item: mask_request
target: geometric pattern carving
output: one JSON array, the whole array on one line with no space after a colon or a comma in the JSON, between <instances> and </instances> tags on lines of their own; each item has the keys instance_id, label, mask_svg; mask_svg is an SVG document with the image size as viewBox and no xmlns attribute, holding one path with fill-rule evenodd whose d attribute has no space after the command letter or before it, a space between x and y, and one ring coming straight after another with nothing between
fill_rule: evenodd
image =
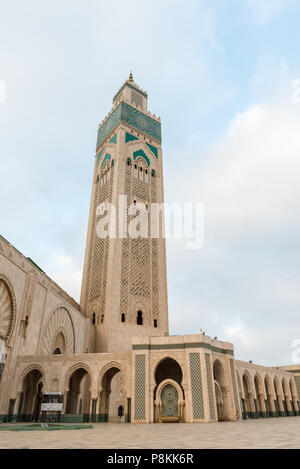
<instances>
[{"instance_id":1,"label":"geometric pattern carving","mask_svg":"<svg viewBox=\"0 0 300 469\"><path fill-rule=\"evenodd\" d=\"M159 320L159 288L158 265L158 241L143 238L138 238L134 239L128 238L123 239L122 256L121 287L120 310L121 314L125 314L129 321L131 318L128 314L129 300L129 294L135 295L141 297L152 299L152 308L150 307L153 316L148 318L148 324L153 325L153 319ZM125 170L125 193L130 206L134 200L142 201L149 206L150 202L156 202L156 179L150 177L150 171L148 171L149 177L149 182L139 179L139 168L136 176L133 165L124 164ZM145 229L147 229L147 216L141 223L145 223ZM137 161L139 166L145 166L141 161ZM128 216L127 223L130 223L132 216ZM143 231L143 225L139 228Z\"/></svg>"},{"instance_id":2,"label":"geometric pattern carving","mask_svg":"<svg viewBox=\"0 0 300 469\"><path fill-rule=\"evenodd\" d=\"M210 413L211 419L216 419L215 406L213 389L212 376L212 371L211 366L210 355L209 354L205 354L206 369L208 386L209 400Z\"/></svg>"},{"instance_id":3,"label":"geometric pattern carving","mask_svg":"<svg viewBox=\"0 0 300 469\"><path fill-rule=\"evenodd\" d=\"M73 354L75 351L75 340L73 324L70 316L68 312L64 307L60 307L52 314L44 330L39 349L39 354L44 355L49 355L53 354L55 343L58 334L61 333L64 337L64 354Z\"/></svg>"},{"instance_id":4,"label":"geometric pattern carving","mask_svg":"<svg viewBox=\"0 0 300 469\"><path fill-rule=\"evenodd\" d=\"M203 400L202 381L200 361L200 353L190 353L189 356L190 363L191 383L192 392L193 414L193 419L204 419L204 405Z\"/></svg>"},{"instance_id":5,"label":"geometric pattern carving","mask_svg":"<svg viewBox=\"0 0 300 469\"><path fill-rule=\"evenodd\" d=\"M15 317L15 307L12 294L8 285L4 280L0 279L0 339L7 341L11 335L14 323Z\"/></svg>"},{"instance_id":6,"label":"geometric pattern carving","mask_svg":"<svg viewBox=\"0 0 300 469\"><path fill-rule=\"evenodd\" d=\"M137 106L141 106L142 108L143 103L143 99L141 95L138 93L132 90L131 93L131 100L132 104L136 105Z\"/></svg>"},{"instance_id":7,"label":"geometric pattern carving","mask_svg":"<svg viewBox=\"0 0 300 469\"><path fill-rule=\"evenodd\" d=\"M234 363L233 359L230 359L230 365L232 382L234 394L234 398L236 410L237 413L239 409L238 393L237 390L235 375L234 367Z\"/></svg>"},{"instance_id":8,"label":"geometric pattern carving","mask_svg":"<svg viewBox=\"0 0 300 469\"><path fill-rule=\"evenodd\" d=\"M114 166L104 169L100 176L101 176L100 182L97 182L96 191L94 199L93 214L92 213L93 219L91 228L92 232L90 233L91 239L91 245L89 250L88 267L88 292L89 290L88 297L89 301L95 300L97 298L101 297L99 308L99 314L105 314L106 286L106 280L108 259L109 239L107 238L103 239L97 236L96 229L97 222L96 217L96 210L99 204L107 201L111 202L112 198L112 191L114 172Z\"/></svg>"},{"instance_id":9,"label":"geometric pattern carving","mask_svg":"<svg viewBox=\"0 0 300 469\"><path fill-rule=\"evenodd\" d=\"M145 354L138 354L135 358L135 420L144 420L145 418Z\"/></svg>"}]
</instances>

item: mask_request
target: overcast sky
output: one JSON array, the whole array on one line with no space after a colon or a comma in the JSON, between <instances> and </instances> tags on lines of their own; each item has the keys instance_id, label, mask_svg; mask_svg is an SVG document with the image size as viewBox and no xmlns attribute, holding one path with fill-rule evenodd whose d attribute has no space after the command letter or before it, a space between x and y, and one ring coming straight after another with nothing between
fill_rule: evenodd
<instances>
[{"instance_id":1,"label":"overcast sky","mask_svg":"<svg viewBox=\"0 0 300 469\"><path fill-rule=\"evenodd\" d=\"M75 299L79 299L97 129L98 124L110 110L112 98L132 69L136 83L149 92L149 110L162 118L165 195L166 202L205 202L205 244L199 252L186 250L183 241L170 241L167 246L170 334L198 333L201 327L209 335L235 343L235 357L268 365L288 364L292 362L292 342L300 337L300 91L299 21L300 2L291 0L126 0L58 0L0 1L0 192L1 208L0 233L27 256L32 258Z\"/></svg>"}]
</instances>

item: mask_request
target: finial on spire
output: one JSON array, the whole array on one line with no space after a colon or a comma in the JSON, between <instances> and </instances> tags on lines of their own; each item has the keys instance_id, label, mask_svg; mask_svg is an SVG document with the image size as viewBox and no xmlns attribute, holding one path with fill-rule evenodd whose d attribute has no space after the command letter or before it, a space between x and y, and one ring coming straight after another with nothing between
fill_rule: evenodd
<instances>
[{"instance_id":1,"label":"finial on spire","mask_svg":"<svg viewBox=\"0 0 300 469\"><path fill-rule=\"evenodd\" d=\"M132 71L130 71L129 80L127 81L133 82L134 80L133 81L133 76Z\"/></svg>"}]
</instances>

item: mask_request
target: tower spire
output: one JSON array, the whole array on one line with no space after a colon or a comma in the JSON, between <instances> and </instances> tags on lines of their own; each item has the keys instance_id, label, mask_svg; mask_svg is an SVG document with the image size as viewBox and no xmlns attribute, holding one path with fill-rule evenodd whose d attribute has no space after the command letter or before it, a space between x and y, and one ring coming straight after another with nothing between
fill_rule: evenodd
<instances>
[{"instance_id":1,"label":"tower spire","mask_svg":"<svg viewBox=\"0 0 300 469\"><path fill-rule=\"evenodd\" d=\"M130 71L130 73L128 81L130 82L134 82L132 71Z\"/></svg>"}]
</instances>

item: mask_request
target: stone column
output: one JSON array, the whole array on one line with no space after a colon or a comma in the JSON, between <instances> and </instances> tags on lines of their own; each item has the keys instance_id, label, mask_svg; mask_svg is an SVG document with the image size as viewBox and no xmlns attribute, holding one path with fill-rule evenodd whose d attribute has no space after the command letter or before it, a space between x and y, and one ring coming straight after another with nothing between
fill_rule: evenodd
<instances>
[{"instance_id":1,"label":"stone column","mask_svg":"<svg viewBox=\"0 0 300 469\"><path fill-rule=\"evenodd\" d=\"M278 404L279 410L279 416L283 416L284 414L284 408L282 396L280 395L281 396L276 396Z\"/></svg>"},{"instance_id":2,"label":"stone column","mask_svg":"<svg viewBox=\"0 0 300 469\"><path fill-rule=\"evenodd\" d=\"M299 414L299 410L297 398L296 396L292 396L292 400L295 413L297 415Z\"/></svg>"},{"instance_id":3,"label":"stone column","mask_svg":"<svg viewBox=\"0 0 300 469\"><path fill-rule=\"evenodd\" d=\"M268 395L267 396L268 404L269 408L269 412L271 417L275 417L274 416L276 412L276 408L275 405L274 396L270 394Z\"/></svg>"},{"instance_id":4,"label":"stone column","mask_svg":"<svg viewBox=\"0 0 300 469\"><path fill-rule=\"evenodd\" d=\"M291 396L285 395L285 399L287 411L288 416L292 416L293 415L292 410L291 402L290 397Z\"/></svg>"},{"instance_id":5,"label":"stone column","mask_svg":"<svg viewBox=\"0 0 300 469\"><path fill-rule=\"evenodd\" d=\"M154 408L154 388L152 385L150 389L149 403L150 407L149 418L149 422L152 423L155 421Z\"/></svg>"},{"instance_id":6,"label":"stone column","mask_svg":"<svg viewBox=\"0 0 300 469\"><path fill-rule=\"evenodd\" d=\"M90 407L90 419L92 422L96 422L97 420L97 403L98 399L97 397L93 397L91 398Z\"/></svg>"},{"instance_id":7,"label":"stone column","mask_svg":"<svg viewBox=\"0 0 300 469\"><path fill-rule=\"evenodd\" d=\"M263 417L266 417L267 415L267 411L265 402L263 393L259 393L258 398L260 405L261 412Z\"/></svg>"}]
</instances>

